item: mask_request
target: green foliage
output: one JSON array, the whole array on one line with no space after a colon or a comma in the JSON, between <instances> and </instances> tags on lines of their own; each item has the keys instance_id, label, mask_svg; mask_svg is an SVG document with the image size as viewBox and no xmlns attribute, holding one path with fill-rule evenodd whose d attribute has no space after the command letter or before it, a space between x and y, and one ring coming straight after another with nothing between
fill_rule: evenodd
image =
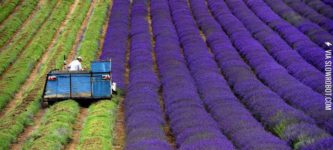
<instances>
[{"instance_id":1,"label":"green foliage","mask_svg":"<svg viewBox=\"0 0 333 150\"><path fill-rule=\"evenodd\" d=\"M6 19L15 8L18 4L20 0L7 0L3 2L0 6L0 23Z\"/></svg>"},{"instance_id":2,"label":"green foliage","mask_svg":"<svg viewBox=\"0 0 333 150\"><path fill-rule=\"evenodd\" d=\"M39 98L36 98L26 109L25 111L20 110L20 113L11 112L2 118L1 117L0 128L0 149L9 149L10 143L11 143L16 140L17 135L21 133L23 130L25 125L29 124L32 122L33 114L34 114L38 111L39 107Z\"/></svg>"},{"instance_id":3,"label":"green foliage","mask_svg":"<svg viewBox=\"0 0 333 150\"><path fill-rule=\"evenodd\" d=\"M57 2L56 0L46 0L45 4L41 5L40 9L36 10L34 17L33 17L18 31L16 35L12 38L10 43L1 49L0 53L0 76L6 68L12 63L14 62L19 54L35 34L42 25L47 18L51 13Z\"/></svg>"},{"instance_id":4,"label":"green foliage","mask_svg":"<svg viewBox=\"0 0 333 150\"><path fill-rule=\"evenodd\" d=\"M10 69L6 74L3 74L3 78L0 82L0 86L2 89L0 92L0 109L6 104L19 88L26 79L31 72L36 63L47 48L61 23L65 18L70 6L73 1L71 1L63 1L55 11L48 19L49 19L41 29L36 35L29 46L22 54L19 60L14 63Z\"/></svg>"},{"instance_id":5,"label":"green foliage","mask_svg":"<svg viewBox=\"0 0 333 150\"><path fill-rule=\"evenodd\" d=\"M101 0L96 2L96 5L90 18L82 41L80 44L78 51L78 55L82 56L84 59L83 66L86 66L87 68L91 67L89 65L91 61L92 61L96 58L96 54L99 48L100 48L99 43L102 36L103 26L106 20L108 10L110 2L110 0Z\"/></svg>"},{"instance_id":6,"label":"green foliage","mask_svg":"<svg viewBox=\"0 0 333 150\"><path fill-rule=\"evenodd\" d=\"M21 133L26 125L31 123L34 115L40 108L40 99L43 91L42 87L44 83L44 80L39 80L45 78L45 74L51 69L49 66L54 63L54 59L63 56L59 54L66 54L70 51L73 44L75 40L76 34L80 27L85 17L85 15L89 8L90 0L81 0L78 4L77 8L74 11L68 23L64 29L66 29L60 35L58 41L59 44L54 45L52 49L52 53L50 53L49 57L46 62L45 65L41 66L39 73L34 82L35 82L26 92L31 94L34 98L29 97L25 97L22 101L30 103L21 103L14 109L5 116L1 118L0 125L0 149L8 149L11 142L15 141L17 135ZM54 143L44 143L42 148L46 149ZM63 61L58 61L53 65L61 65ZM36 91L36 93L32 92L30 91ZM56 147L54 144L52 147ZM36 143L39 141L35 141Z\"/></svg>"},{"instance_id":7,"label":"green foliage","mask_svg":"<svg viewBox=\"0 0 333 150\"><path fill-rule=\"evenodd\" d=\"M78 149L92 150L95 148L104 150L111 149L112 149L113 129L115 124L116 110L117 105L116 104L112 99L112 101L108 100L103 100L91 105L89 108L88 112L88 116L85 121L83 125L83 129L81 130L80 137L80 141Z\"/></svg>"},{"instance_id":8,"label":"green foliage","mask_svg":"<svg viewBox=\"0 0 333 150\"><path fill-rule=\"evenodd\" d=\"M23 23L29 16L29 14L33 11L35 7L38 3L38 0L26 0L22 2L22 4L16 12L14 12L13 16L4 22L3 26L0 29L0 47L1 47L6 43L15 32Z\"/></svg>"},{"instance_id":9,"label":"green foliage","mask_svg":"<svg viewBox=\"0 0 333 150\"><path fill-rule=\"evenodd\" d=\"M36 148L41 149L58 150L62 148L68 141L72 133L72 127L76 119L76 117L79 113L79 105L74 100L68 100L57 103L48 109L42 120L40 127L32 133L24 143L23 148L27 150Z\"/></svg>"}]
</instances>

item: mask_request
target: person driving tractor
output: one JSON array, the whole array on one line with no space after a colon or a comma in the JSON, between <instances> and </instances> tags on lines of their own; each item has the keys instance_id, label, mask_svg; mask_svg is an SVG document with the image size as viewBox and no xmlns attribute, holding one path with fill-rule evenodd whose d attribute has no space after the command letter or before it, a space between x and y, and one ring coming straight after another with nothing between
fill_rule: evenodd
<instances>
[{"instance_id":1,"label":"person driving tractor","mask_svg":"<svg viewBox=\"0 0 333 150\"><path fill-rule=\"evenodd\" d=\"M82 71L83 69L81 64L82 60L82 57L80 56L75 59L77 60L73 60L67 67L68 70L71 71Z\"/></svg>"}]
</instances>

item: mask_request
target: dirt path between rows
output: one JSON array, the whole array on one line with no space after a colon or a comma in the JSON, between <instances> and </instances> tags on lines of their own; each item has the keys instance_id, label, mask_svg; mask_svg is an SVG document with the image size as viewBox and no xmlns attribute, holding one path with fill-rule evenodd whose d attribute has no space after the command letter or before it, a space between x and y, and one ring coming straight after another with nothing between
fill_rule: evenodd
<instances>
[{"instance_id":1,"label":"dirt path between rows","mask_svg":"<svg viewBox=\"0 0 333 150\"><path fill-rule=\"evenodd\" d=\"M37 64L35 66L32 72L29 76L25 82L18 91L15 95L13 99L9 102L0 114L0 118L5 114L16 107L17 104L21 103L24 97L26 96L27 92L36 79L36 78L39 74L39 71L42 65L46 62L49 57L49 55L51 52L52 47L53 47L64 28L68 22L70 17L74 11L79 1L80 0L75 0L74 4L70 7L70 11L69 12L66 16L64 21L61 24L48 47L46 51L41 57L41 58Z\"/></svg>"},{"instance_id":2,"label":"dirt path between rows","mask_svg":"<svg viewBox=\"0 0 333 150\"><path fill-rule=\"evenodd\" d=\"M65 146L64 150L75 150L78 144L79 144L80 136L80 131L82 130L82 126L86 117L87 117L88 112L88 108L82 107L80 108L80 112L78 116L77 117L76 121L74 125L74 129L72 134L71 141Z\"/></svg>"},{"instance_id":3,"label":"dirt path between rows","mask_svg":"<svg viewBox=\"0 0 333 150\"><path fill-rule=\"evenodd\" d=\"M38 10L43 6L41 5L45 5L46 1L47 0L40 0L36 7L35 8L29 16L21 25L15 32L9 40L1 47L0 48L0 53L3 48L4 48L12 42L14 37L16 37L20 30L25 26L26 26L26 24L30 22L32 18L37 14L35 13L39 11ZM0 27L1 29L2 24Z\"/></svg>"},{"instance_id":4,"label":"dirt path between rows","mask_svg":"<svg viewBox=\"0 0 333 150\"><path fill-rule=\"evenodd\" d=\"M119 102L116 114L116 120L115 127L113 131L114 131L114 136L113 149L116 150L123 150L124 148L125 135L124 118L124 103L123 105L124 98L121 98L121 100Z\"/></svg>"},{"instance_id":5,"label":"dirt path between rows","mask_svg":"<svg viewBox=\"0 0 333 150\"><path fill-rule=\"evenodd\" d=\"M42 119L42 118L44 115L46 111L45 109L41 109L33 118L33 122L32 125L30 125L25 128L23 133L18 136L17 141L17 142L12 144L10 148L12 150L21 150L24 143L27 138L28 137L40 126Z\"/></svg>"}]
</instances>

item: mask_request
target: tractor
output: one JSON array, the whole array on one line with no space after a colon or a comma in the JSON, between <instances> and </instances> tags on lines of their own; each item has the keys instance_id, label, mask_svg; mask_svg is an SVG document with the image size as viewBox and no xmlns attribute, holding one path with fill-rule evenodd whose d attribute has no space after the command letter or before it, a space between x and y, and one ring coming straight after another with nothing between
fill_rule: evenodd
<instances>
[{"instance_id":1,"label":"tractor","mask_svg":"<svg viewBox=\"0 0 333 150\"><path fill-rule=\"evenodd\" d=\"M44 109L51 103L57 102L62 100L71 99L79 101L89 101L105 99L111 99L112 95L116 92L116 83L112 82L111 64L111 60L106 61L92 61L90 65L91 71L79 71L57 70L53 70L48 73L46 79L42 96L41 104Z\"/></svg>"}]
</instances>

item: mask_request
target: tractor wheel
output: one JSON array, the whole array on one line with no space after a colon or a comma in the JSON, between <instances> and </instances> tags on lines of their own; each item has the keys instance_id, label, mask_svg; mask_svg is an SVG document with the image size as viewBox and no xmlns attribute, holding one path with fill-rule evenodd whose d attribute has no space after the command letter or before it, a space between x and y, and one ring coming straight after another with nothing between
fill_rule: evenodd
<instances>
[{"instance_id":1,"label":"tractor wheel","mask_svg":"<svg viewBox=\"0 0 333 150\"><path fill-rule=\"evenodd\" d=\"M43 101L42 104L42 108L47 108L48 106L48 102Z\"/></svg>"}]
</instances>

